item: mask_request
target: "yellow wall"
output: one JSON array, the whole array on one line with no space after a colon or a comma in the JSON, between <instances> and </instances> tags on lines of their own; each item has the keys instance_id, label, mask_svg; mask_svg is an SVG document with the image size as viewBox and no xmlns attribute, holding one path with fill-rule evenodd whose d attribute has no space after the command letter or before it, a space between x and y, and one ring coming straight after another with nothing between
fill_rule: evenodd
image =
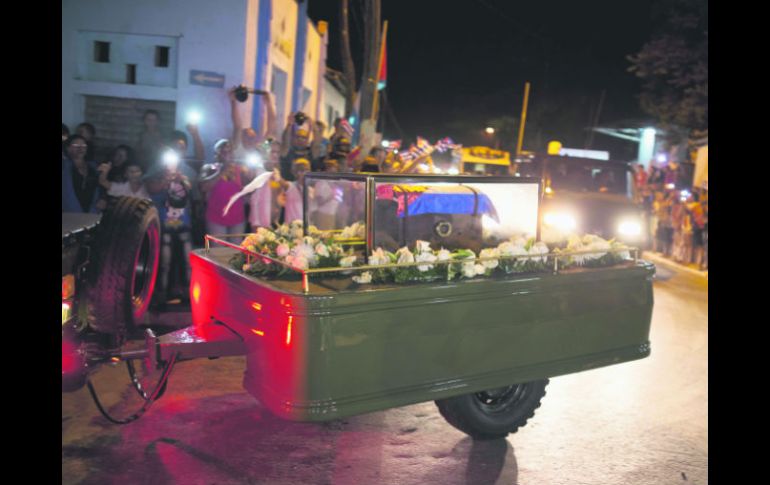
<instances>
[{"instance_id":1,"label":"yellow wall","mask_svg":"<svg viewBox=\"0 0 770 485\"><path fill-rule=\"evenodd\" d=\"M277 119L279 132L283 130L286 122L286 117L291 111L291 104L294 68L294 59L296 44L296 30L298 11L296 0L272 0L271 40L267 81L267 88L271 87L273 66L280 68L287 73L286 96L283 103L283 119ZM281 111L278 106L276 110Z\"/></svg>"}]
</instances>

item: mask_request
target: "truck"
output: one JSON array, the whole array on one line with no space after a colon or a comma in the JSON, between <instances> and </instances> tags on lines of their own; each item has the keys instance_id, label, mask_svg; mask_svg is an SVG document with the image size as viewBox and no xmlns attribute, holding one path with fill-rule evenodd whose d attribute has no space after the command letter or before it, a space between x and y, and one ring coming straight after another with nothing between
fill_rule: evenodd
<instances>
[{"instance_id":1,"label":"truck","mask_svg":"<svg viewBox=\"0 0 770 485\"><path fill-rule=\"evenodd\" d=\"M448 423L477 440L501 438L525 425L539 406L552 377L644 358L650 354L649 336L653 302L652 281L655 266L639 259L633 248L604 246L577 251L543 251L539 236L542 187L540 180L521 177L490 177L366 174L308 174L305 178L304 220L291 226L239 236L231 243L226 236L206 235L206 246L191 253L191 326L159 337L147 330L143 351L112 351L112 359L142 359L163 372L147 402L158 396L175 363L191 359L246 355L243 388L274 414L287 420L319 422L432 400ZM329 193L329 187L339 201L334 230L318 233L316 219L330 220L312 203L316 193ZM404 245L393 254L375 243L385 236ZM387 215L380 201L390 197L393 214ZM419 239L410 239L409 226L420 226ZM466 229L465 238L451 238L453 230ZM479 252L464 247L475 238ZM479 201L487 198L487 208L481 211ZM423 207L410 216L410 207ZM363 230L350 232L351 225Z\"/></svg>"},{"instance_id":2,"label":"truck","mask_svg":"<svg viewBox=\"0 0 770 485\"><path fill-rule=\"evenodd\" d=\"M634 186L632 164L614 160L601 160L579 157L535 154L516 166L520 176L540 177L544 185L542 238L548 242L555 242L573 233L589 233L615 239L644 248L649 244L651 237L645 210L637 199Z\"/></svg>"}]
</instances>

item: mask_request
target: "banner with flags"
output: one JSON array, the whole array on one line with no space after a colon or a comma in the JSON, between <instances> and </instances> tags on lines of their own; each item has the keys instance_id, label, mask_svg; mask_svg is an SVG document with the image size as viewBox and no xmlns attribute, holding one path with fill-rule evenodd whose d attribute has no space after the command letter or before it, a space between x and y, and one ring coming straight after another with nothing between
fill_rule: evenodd
<instances>
[{"instance_id":1,"label":"banner with flags","mask_svg":"<svg viewBox=\"0 0 770 485\"><path fill-rule=\"evenodd\" d=\"M463 145L455 144L451 138L445 136L445 138L438 140L435 145L435 149L440 153L443 153L449 150L459 149Z\"/></svg>"},{"instance_id":2,"label":"banner with flags","mask_svg":"<svg viewBox=\"0 0 770 485\"><path fill-rule=\"evenodd\" d=\"M387 149L387 151L393 151L398 150L400 149L402 144L402 140L394 140L389 142Z\"/></svg>"}]
</instances>

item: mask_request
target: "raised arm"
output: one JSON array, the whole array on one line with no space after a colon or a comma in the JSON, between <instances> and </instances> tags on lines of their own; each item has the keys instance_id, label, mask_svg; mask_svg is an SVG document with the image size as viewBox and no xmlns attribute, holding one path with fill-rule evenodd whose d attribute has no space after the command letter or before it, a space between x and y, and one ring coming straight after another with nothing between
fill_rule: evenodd
<instances>
[{"instance_id":1,"label":"raised arm","mask_svg":"<svg viewBox=\"0 0 770 485\"><path fill-rule=\"evenodd\" d=\"M232 143L233 149L237 148L241 143L242 122L238 110L238 102L235 96L235 87L228 89L228 96L230 101L231 113L231 118L233 126Z\"/></svg>"},{"instance_id":2,"label":"raised arm","mask_svg":"<svg viewBox=\"0 0 770 485\"><path fill-rule=\"evenodd\" d=\"M262 140L263 140L269 137L277 138L277 118L274 98L271 93L267 92L264 97L267 113L267 119L262 136Z\"/></svg>"},{"instance_id":3,"label":"raised arm","mask_svg":"<svg viewBox=\"0 0 770 485\"><path fill-rule=\"evenodd\" d=\"M105 189L105 190L109 190L111 186L111 182L107 178L112 166L111 162L106 162L99 165L97 169L99 173L99 177L98 181L99 185Z\"/></svg>"},{"instance_id":4,"label":"raised arm","mask_svg":"<svg viewBox=\"0 0 770 485\"><path fill-rule=\"evenodd\" d=\"M193 155L196 160L204 161L205 155L205 151L203 143L197 125L192 124L188 124L186 127L188 131L191 135L193 142L193 149L194 153Z\"/></svg>"}]
</instances>

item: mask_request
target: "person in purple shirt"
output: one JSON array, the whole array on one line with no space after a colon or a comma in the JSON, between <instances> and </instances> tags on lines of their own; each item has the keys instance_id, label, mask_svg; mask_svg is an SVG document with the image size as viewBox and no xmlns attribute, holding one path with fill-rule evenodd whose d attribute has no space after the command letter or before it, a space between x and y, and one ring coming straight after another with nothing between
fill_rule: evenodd
<instances>
[{"instance_id":1,"label":"person in purple shirt","mask_svg":"<svg viewBox=\"0 0 770 485\"><path fill-rule=\"evenodd\" d=\"M247 176L242 165L235 164L233 147L230 141L226 139L221 139L215 145L216 162L222 166L216 177L201 182L200 189L207 201L207 205L205 214L206 228L207 233L211 235L241 234L245 232L245 225L246 219L244 201L241 197L236 201L226 214L222 213L232 196L236 194L242 190Z\"/></svg>"}]
</instances>

